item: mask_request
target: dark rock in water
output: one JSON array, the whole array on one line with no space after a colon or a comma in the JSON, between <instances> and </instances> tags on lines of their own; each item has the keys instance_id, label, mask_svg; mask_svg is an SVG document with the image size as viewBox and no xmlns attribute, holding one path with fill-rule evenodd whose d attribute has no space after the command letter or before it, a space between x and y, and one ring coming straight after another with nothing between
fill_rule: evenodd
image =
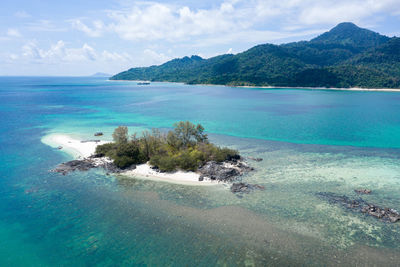
<instances>
[{"instance_id":1,"label":"dark rock in water","mask_svg":"<svg viewBox=\"0 0 400 267\"><path fill-rule=\"evenodd\" d=\"M332 204L339 204L346 208L354 211L363 213L374 217L380 219L394 223L400 220L400 214L397 210L389 208L382 208L376 205L368 203L362 199L353 200L346 196L333 193L325 192L321 192L316 195L326 200Z\"/></svg>"},{"instance_id":2,"label":"dark rock in water","mask_svg":"<svg viewBox=\"0 0 400 267\"><path fill-rule=\"evenodd\" d=\"M262 161L264 159L260 158L256 158L249 156L248 159L258 162Z\"/></svg>"},{"instance_id":3,"label":"dark rock in water","mask_svg":"<svg viewBox=\"0 0 400 267\"><path fill-rule=\"evenodd\" d=\"M88 159L83 159L85 160L74 160L60 164L56 168L51 171L54 172L61 173L64 175L70 172L77 170L82 171L86 171L90 169L95 168L96 166L92 160Z\"/></svg>"},{"instance_id":4,"label":"dark rock in water","mask_svg":"<svg viewBox=\"0 0 400 267\"><path fill-rule=\"evenodd\" d=\"M400 220L400 213L397 211L393 209L385 208L381 208L377 206L372 204L368 204L368 206L364 206L361 210L362 212L370 215L380 219L385 219L391 222L392 223L394 223Z\"/></svg>"},{"instance_id":5,"label":"dark rock in water","mask_svg":"<svg viewBox=\"0 0 400 267\"><path fill-rule=\"evenodd\" d=\"M97 132L93 135L96 136L102 136L104 134L101 132Z\"/></svg>"},{"instance_id":6,"label":"dark rock in water","mask_svg":"<svg viewBox=\"0 0 400 267\"><path fill-rule=\"evenodd\" d=\"M233 167L225 167L222 163L218 163L214 161L210 161L198 169L198 171L201 175L200 176L203 180L205 176L212 180L225 181L232 181L233 179L241 174L239 168Z\"/></svg>"},{"instance_id":7,"label":"dark rock in water","mask_svg":"<svg viewBox=\"0 0 400 267\"><path fill-rule=\"evenodd\" d=\"M241 182L239 183L233 183L230 189L232 193L249 193L253 190L263 190L265 189L264 186L256 184L249 184Z\"/></svg>"},{"instance_id":8,"label":"dark rock in water","mask_svg":"<svg viewBox=\"0 0 400 267\"><path fill-rule=\"evenodd\" d=\"M241 156L237 154L233 155L229 155L227 159L227 161L233 161L235 162L240 160L241 158Z\"/></svg>"},{"instance_id":9,"label":"dark rock in water","mask_svg":"<svg viewBox=\"0 0 400 267\"><path fill-rule=\"evenodd\" d=\"M248 193L250 192L250 188L249 188L248 184L242 183L233 183L230 189L232 193Z\"/></svg>"},{"instance_id":10,"label":"dark rock in water","mask_svg":"<svg viewBox=\"0 0 400 267\"><path fill-rule=\"evenodd\" d=\"M239 160L236 164L236 167L239 168L241 173L253 171L256 170L252 167L251 167L245 163L240 161Z\"/></svg>"},{"instance_id":11,"label":"dark rock in water","mask_svg":"<svg viewBox=\"0 0 400 267\"><path fill-rule=\"evenodd\" d=\"M354 190L356 193L361 194L368 194L372 193L372 191L368 189L358 189Z\"/></svg>"},{"instance_id":12,"label":"dark rock in water","mask_svg":"<svg viewBox=\"0 0 400 267\"><path fill-rule=\"evenodd\" d=\"M233 160L223 162L221 163L213 161L210 161L206 163L198 169L198 173L200 173L199 181L203 181L205 177L213 180L225 182L231 182L237 179L237 177L247 172L254 170L254 168L250 167L245 163L237 159L231 159Z\"/></svg>"},{"instance_id":13,"label":"dark rock in water","mask_svg":"<svg viewBox=\"0 0 400 267\"><path fill-rule=\"evenodd\" d=\"M137 167L134 165L124 169L118 167L111 161L106 158L93 155L87 158L69 161L58 165L55 169L51 170L51 172L61 173L61 174L65 175L76 170L81 171L87 171L93 168L102 168L107 171L107 174L112 173L120 173L124 171L135 169Z\"/></svg>"}]
</instances>

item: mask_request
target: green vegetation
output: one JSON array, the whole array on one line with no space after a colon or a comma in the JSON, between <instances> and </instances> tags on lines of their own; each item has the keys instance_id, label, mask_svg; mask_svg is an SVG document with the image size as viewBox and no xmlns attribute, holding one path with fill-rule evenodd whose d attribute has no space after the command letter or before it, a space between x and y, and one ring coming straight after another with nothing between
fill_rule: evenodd
<instances>
[{"instance_id":1,"label":"green vegetation","mask_svg":"<svg viewBox=\"0 0 400 267\"><path fill-rule=\"evenodd\" d=\"M235 55L229 54L206 59L196 56L175 59L159 66L153 66L146 68L134 68L116 75L111 78L117 80L142 80L180 82L191 84L216 84L238 86L244 85L255 86L322 87L341 87L400 88L400 38L390 38L366 29L362 29L351 23L341 23L331 30L311 40L280 45L265 44L256 46L244 52Z\"/></svg>"},{"instance_id":2,"label":"green vegetation","mask_svg":"<svg viewBox=\"0 0 400 267\"><path fill-rule=\"evenodd\" d=\"M114 142L97 146L96 151L96 156L107 156L114 160L114 164L120 168L126 168L132 165L145 163L149 161L151 165L155 166L162 171L174 171L179 169L187 171L195 171L206 162L211 161L221 162L235 158L239 158L238 152L228 148L221 148L210 143L207 136L204 132L204 128L199 124L195 125L187 121L174 124L174 129L166 133L162 133L158 130L146 131L139 137L134 133L129 139L127 126L120 126L114 130L113 137Z\"/></svg>"}]
</instances>

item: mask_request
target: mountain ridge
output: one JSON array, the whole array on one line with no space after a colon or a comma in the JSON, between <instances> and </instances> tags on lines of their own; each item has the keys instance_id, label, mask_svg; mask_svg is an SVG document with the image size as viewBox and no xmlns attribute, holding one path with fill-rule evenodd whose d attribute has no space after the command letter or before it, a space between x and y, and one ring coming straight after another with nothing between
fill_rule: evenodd
<instances>
[{"instance_id":1,"label":"mountain ridge","mask_svg":"<svg viewBox=\"0 0 400 267\"><path fill-rule=\"evenodd\" d=\"M111 77L112 80L143 80L177 82L182 82L190 84L216 84L238 86L242 85L253 86L326 87L346 88L351 87L384 88L400 88L400 38L395 37L391 38L369 30L361 28L352 23L346 22L340 24L328 31L308 41L296 42L278 45L270 44L260 44L238 54L226 54L206 59L196 56L174 59L158 66L132 68Z\"/></svg>"}]
</instances>

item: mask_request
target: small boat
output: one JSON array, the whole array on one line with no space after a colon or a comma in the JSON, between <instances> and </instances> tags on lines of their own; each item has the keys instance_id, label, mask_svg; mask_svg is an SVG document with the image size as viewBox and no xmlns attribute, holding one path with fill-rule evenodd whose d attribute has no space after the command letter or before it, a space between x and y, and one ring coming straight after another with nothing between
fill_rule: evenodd
<instances>
[{"instance_id":1,"label":"small boat","mask_svg":"<svg viewBox=\"0 0 400 267\"><path fill-rule=\"evenodd\" d=\"M137 85L150 85L150 81L140 81L142 82L138 82Z\"/></svg>"},{"instance_id":2,"label":"small boat","mask_svg":"<svg viewBox=\"0 0 400 267\"><path fill-rule=\"evenodd\" d=\"M97 132L93 135L96 136L102 136L104 134L101 132Z\"/></svg>"}]
</instances>

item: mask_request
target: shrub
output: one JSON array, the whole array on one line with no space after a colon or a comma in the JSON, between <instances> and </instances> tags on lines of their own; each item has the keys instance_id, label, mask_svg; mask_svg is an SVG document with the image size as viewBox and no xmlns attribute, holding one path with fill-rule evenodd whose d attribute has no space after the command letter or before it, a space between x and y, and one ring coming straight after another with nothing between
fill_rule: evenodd
<instances>
[{"instance_id":1,"label":"shrub","mask_svg":"<svg viewBox=\"0 0 400 267\"><path fill-rule=\"evenodd\" d=\"M238 151L227 148L221 148L217 147L213 156L215 161L220 162L227 160L235 159L239 159L240 157L237 152Z\"/></svg>"},{"instance_id":2,"label":"shrub","mask_svg":"<svg viewBox=\"0 0 400 267\"><path fill-rule=\"evenodd\" d=\"M134 163L135 165L135 160L127 156L120 156L122 157L118 157L114 158L114 164L118 167L122 169L124 169L133 165Z\"/></svg>"},{"instance_id":3,"label":"shrub","mask_svg":"<svg viewBox=\"0 0 400 267\"><path fill-rule=\"evenodd\" d=\"M149 160L151 165L157 167L162 171L170 172L179 169L190 171L195 171L203 164L208 161L213 160L218 162L240 158L237 151L227 148L220 148L208 142L208 137L204 133L204 129L200 124L196 125L187 121L174 124L174 130L164 134L157 130L147 131L143 133L141 137L137 137L136 134L132 135L129 141L128 136L128 130L126 126L120 126L116 128L113 134L113 138L115 142L97 146L96 153L99 156L107 156L113 159L116 166L123 168L136 164L144 163Z\"/></svg>"},{"instance_id":4,"label":"shrub","mask_svg":"<svg viewBox=\"0 0 400 267\"><path fill-rule=\"evenodd\" d=\"M183 170L190 171L196 171L199 166L203 163L204 159L204 155L199 150L193 149L191 150L186 150L179 154L178 159L177 157L178 163L178 167Z\"/></svg>"},{"instance_id":5,"label":"shrub","mask_svg":"<svg viewBox=\"0 0 400 267\"><path fill-rule=\"evenodd\" d=\"M168 155L154 155L150 160L150 164L158 168L158 169L162 171L169 172L173 171L177 169L177 162L176 158L172 157Z\"/></svg>"},{"instance_id":6,"label":"shrub","mask_svg":"<svg viewBox=\"0 0 400 267\"><path fill-rule=\"evenodd\" d=\"M105 156L109 156L110 152L115 149L115 144L113 143L105 143L107 144L98 145L96 148L95 153L96 155L101 157Z\"/></svg>"}]
</instances>

